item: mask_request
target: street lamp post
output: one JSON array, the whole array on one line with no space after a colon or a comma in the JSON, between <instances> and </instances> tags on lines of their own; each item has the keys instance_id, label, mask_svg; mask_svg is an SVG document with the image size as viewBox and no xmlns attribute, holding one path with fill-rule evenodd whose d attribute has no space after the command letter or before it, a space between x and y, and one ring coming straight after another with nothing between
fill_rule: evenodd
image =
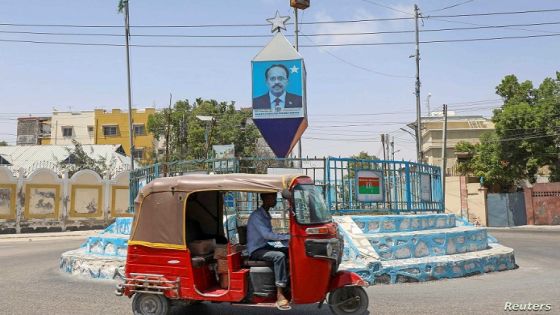
<instances>
[{"instance_id":1,"label":"street lamp post","mask_svg":"<svg viewBox=\"0 0 560 315\"><path fill-rule=\"evenodd\" d=\"M130 63L130 54L129 41L130 35L129 12L129 7L128 0L124 0L125 26L126 50L127 74L128 96L128 111L129 131L130 151L131 167L131 171L134 170L134 140L133 129L132 106L131 78Z\"/></svg>"}]
</instances>

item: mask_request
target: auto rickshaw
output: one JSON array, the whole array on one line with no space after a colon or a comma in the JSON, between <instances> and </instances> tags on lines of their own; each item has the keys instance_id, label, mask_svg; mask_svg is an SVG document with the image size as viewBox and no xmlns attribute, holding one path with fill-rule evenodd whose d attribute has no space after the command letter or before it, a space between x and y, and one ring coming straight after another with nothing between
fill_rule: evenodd
<instances>
[{"instance_id":1,"label":"auto rickshaw","mask_svg":"<svg viewBox=\"0 0 560 315\"><path fill-rule=\"evenodd\" d=\"M343 249L343 241L327 207L320 188L307 176L235 174L217 175L192 174L180 176L155 179L142 188L135 201L135 211L126 260L124 281L117 285L116 295L132 298L132 307L134 314L167 314L173 304L189 305L205 301L275 307L276 293L272 263L250 260L243 246L245 242L243 220L248 214L241 211L243 203L255 210L258 205L257 193L280 193L284 201L285 228L290 235L288 246L289 278L287 297L292 305L316 303L320 307L326 302L334 314L365 314L368 307L368 296L363 288L368 285L359 275L348 271L338 271ZM254 198L247 198L243 201L234 202L236 196L250 196Z\"/></svg>"}]
</instances>

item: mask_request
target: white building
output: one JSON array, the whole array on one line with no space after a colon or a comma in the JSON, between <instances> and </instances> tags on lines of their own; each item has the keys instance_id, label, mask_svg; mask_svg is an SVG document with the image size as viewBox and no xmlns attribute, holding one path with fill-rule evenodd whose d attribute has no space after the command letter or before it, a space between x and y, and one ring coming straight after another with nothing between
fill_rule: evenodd
<instances>
[{"instance_id":1,"label":"white building","mask_svg":"<svg viewBox=\"0 0 560 315\"><path fill-rule=\"evenodd\" d=\"M96 136L95 127L95 118L94 111L68 112L60 112L54 111L51 120L51 139L50 144L55 145L65 145L72 144L72 140L75 140L82 144L96 144L95 134Z\"/></svg>"}]
</instances>

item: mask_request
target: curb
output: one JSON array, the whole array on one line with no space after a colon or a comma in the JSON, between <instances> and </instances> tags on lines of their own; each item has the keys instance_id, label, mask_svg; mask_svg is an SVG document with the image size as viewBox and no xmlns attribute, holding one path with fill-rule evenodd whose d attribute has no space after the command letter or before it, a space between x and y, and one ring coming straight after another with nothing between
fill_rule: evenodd
<instances>
[{"instance_id":1,"label":"curb","mask_svg":"<svg viewBox=\"0 0 560 315\"><path fill-rule=\"evenodd\" d=\"M82 231L60 232L38 233L12 234L0 234L0 242L17 241L40 240L65 239L78 239L85 238L96 235L104 230L89 230L87 231Z\"/></svg>"}]
</instances>

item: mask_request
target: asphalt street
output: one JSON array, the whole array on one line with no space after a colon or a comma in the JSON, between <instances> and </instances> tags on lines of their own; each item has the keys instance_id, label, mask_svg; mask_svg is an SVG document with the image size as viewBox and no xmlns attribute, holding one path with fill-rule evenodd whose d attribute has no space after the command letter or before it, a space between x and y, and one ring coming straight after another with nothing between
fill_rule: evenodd
<instances>
[{"instance_id":1,"label":"asphalt street","mask_svg":"<svg viewBox=\"0 0 560 315\"><path fill-rule=\"evenodd\" d=\"M556 230L543 231L537 230L500 230L490 232L503 244L515 249L516 260L520 268L512 271L491 273L467 278L435 281L423 283L373 286L367 289L370 299L370 314L484 314L531 313L525 312L504 311L505 302L516 303L551 304L552 311L538 313L560 314L560 233ZM58 259L62 252L77 248L83 240L72 238L34 238L29 239L0 239L0 314L131 314L130 299L113 295L114 281L85 280L62 273L58 268ZM188 308L174 308L174 314L224 314L233 315L288 314L324 315L331 314L327 306L317 310L317 305L297 306L290 312L253 307L206 303Z\"/></svg>"}]
</instances>

